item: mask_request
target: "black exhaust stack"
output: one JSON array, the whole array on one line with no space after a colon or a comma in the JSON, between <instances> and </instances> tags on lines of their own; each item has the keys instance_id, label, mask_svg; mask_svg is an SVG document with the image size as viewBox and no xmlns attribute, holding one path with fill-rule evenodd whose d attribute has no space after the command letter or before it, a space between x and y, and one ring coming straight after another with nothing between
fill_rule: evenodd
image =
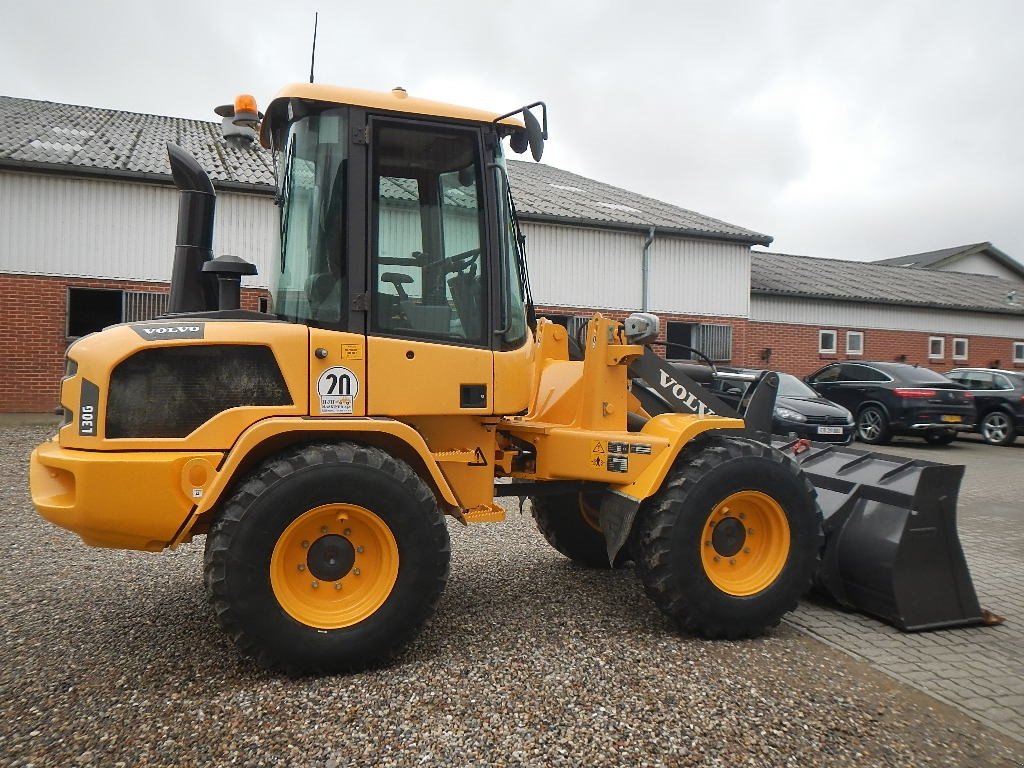
<instances>
[{"instance_id":1,"label":"black exhaust stack","mask_svg":"<svg viewBox=\"0 0 1024 768\"><path fill-rule=\"evenodd\" d=\"M215 192L209 177L192 155L173 143L167 143L167 150L174 182L179 191L179 202L176 241L167 314L212 311L218 309L218 289L216 276L203 272L203 266L213 258L212 247L215 204Z\"/></svg>"}]
</instances>

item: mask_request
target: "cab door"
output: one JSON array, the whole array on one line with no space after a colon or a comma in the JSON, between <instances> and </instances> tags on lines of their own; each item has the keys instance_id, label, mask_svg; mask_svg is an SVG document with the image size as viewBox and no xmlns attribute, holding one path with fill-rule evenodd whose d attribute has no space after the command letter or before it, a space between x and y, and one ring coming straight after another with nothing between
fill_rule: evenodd
<instances>
[{"instance_id":1,"label":"cab door","mask_svg":"<svg viewBox=\"0 0 1024 768\"><path fill-rule=\"evenodd\" d=\"M488 262L488 236L480 129L404 120L371 118L369 122L370 154L369 180L369 239L367 349L368 415L400 416L492 413L493 361Z\"/></svg>"}]
</instances>

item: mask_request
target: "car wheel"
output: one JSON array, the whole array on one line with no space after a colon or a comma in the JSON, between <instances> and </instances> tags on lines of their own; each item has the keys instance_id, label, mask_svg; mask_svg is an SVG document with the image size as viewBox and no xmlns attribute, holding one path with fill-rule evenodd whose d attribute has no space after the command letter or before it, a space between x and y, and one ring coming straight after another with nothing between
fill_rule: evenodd
<instances>
[{"instance_id":1,"label":"car wheel","mask_svg":"<svg viewBox=\"0 0 1024 768\"><path fill-rule=\"evenodd\" d=\"M1013 443L1016 437L1016 429L1011 417L1001 411L992 411L983 418L980 425L980 432L986 443L1004 446Z\"/></svg>"},{"instance_id":2,"label":"car wheel","mask_svg":"<svg viewBox=\"0 0 1024 768\"><path fill-rule=\"evenodd\" d=\"M931 445L947 445L953 442L956 437L956 431L951 429L944 429L925 432L924 438L927 443Z\"/></svg>"},{"instance_id":3,"label":"car wheel","mask_svg":"<svg viewBox=\"0 0 1024 768\"><path fill-rule=\"evenodd\" d=\"M857 424L857 436L861 441L871 444L887 444L891 438L891 429L885 412L878 406L870 405L864 407L858 415Z\"/></svg>"}]
</instances>

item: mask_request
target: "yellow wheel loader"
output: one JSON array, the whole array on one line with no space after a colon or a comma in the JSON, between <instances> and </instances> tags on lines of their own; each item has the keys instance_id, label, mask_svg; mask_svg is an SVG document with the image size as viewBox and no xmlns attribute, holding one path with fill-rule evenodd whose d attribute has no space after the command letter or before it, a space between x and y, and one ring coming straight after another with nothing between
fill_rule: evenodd
<instances>
[{"instance_id":1,"label":"yellow wheel loader","mask_svg":"<svg viewBox=\"0 0 1024 768\"><path fill-rule=\"evenodd\" d=\"M524 252L505 165L503 143L539 159L547 133L547 109L541 102L501 115L414 98L401 89L380 93L309 84L287 86L260 115L250 96L218 110L233 142L256 136L275 157L281 250L270 277L273 306L269 315L239 309L240 278L256 270L241 258L212 255L214 188L193 157L171 144L168 157L181 194L168 315L153 321L113 326L76 342L69 350L60 399L66 419L56 436L31 455L32 500L42 516L79 534L89 545L159 551L206 534L204 582L217 620L243 653L291 674L357 670L389 660L431 617L447 580L450 552L445 515L466 523L499 522L506 515L495 496L529 497L541 533L564 555L588 566L607 567L633 561L651 599L682 628L710 638L758 635L793 607L816 573L822 542L822 516L801 466L770 445L764 427L730 416L728 408L649 348L659 335L658 318L641 313L619 323L596 314L576 340L561 326L534 317ZM765 375L746 421L770 419L776 376Z\"/></svg>"}]
</instances>

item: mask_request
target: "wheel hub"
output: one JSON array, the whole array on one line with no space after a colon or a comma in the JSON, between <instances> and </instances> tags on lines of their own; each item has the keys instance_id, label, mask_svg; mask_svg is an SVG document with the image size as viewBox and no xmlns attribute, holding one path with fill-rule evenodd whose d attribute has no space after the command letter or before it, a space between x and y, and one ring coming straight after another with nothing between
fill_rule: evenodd
<instances>
[{"instance_id":1,"label":"wheel hub","mask_svg":"<svg viewBox=\"0 0 1024 768\"><path fill-rule=\"evenodd\" d=\"M717 554L723 557L732 557L742 549L746 539L746 527L741 521L734 517L726 517L718 522L714 527L711 539L712 545Z\"/></svg>"},{"instance_id":2,"label":"wheel hub","mask_svg":"<svg viewBox=\"0 0 1024 768\"><path fill-rule=\"evenodd\" d=\"M355 561L355 549L351 542L343 536L335 534L321 536L309 546L307 557L307 566L311 574L321 581L329 582L344 578L351 570Z\"/></svg>"}]
</instances>

